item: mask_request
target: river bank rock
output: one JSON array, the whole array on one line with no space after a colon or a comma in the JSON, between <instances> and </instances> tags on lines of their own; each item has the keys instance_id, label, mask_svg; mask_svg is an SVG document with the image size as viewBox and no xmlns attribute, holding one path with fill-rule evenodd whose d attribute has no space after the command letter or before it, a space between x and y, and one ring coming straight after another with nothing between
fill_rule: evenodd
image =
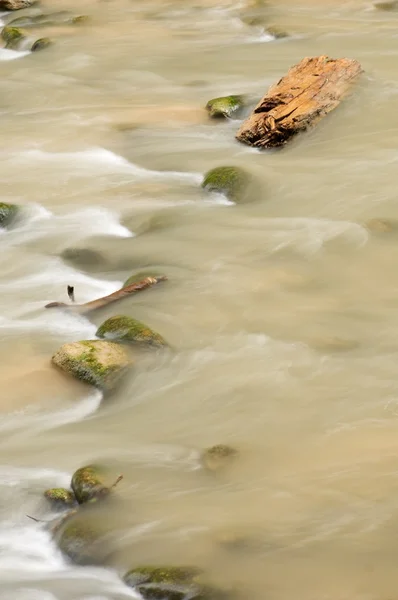
<instances>
[{"instance_id":1,"label":"river bank rock","mask_svg":"<svg viewBox=\"0 0 398 600\"><path fill-rule=\"evenodd\" d=\"M19 209L17 205L0 202L0 227L5 227L9 225L14 219L17 216Z\"/></svg>"},{"instance_id":2,"label":"river bank rock","mask_svg":"<svg viewBox=\"0 0 398 600\"><path fill-rule=\"evenodd\" d=\"M6 45L4 46L8 49L12 49L15 50L19 48L26 36L22 30L15 27L7 26L2 29L1 33L1 37L4 41Z\"/></svg>"},{"instance_id":3,"label":"river bank rock","mask_svg":"<svg viewBox=\"0 0 398 600\"><path fill-rule=\"evenodd\" d=\"M106 469L97 465L89 465L80 468L72 475L71 486L78 504L83 504L95 499L100 499L108 496L111 490L110 486L105 483L108 475Z\"/></svg>"},{"instance_id":4,"label":"river bank rock","mask_svg":"<svg viewBox=\"0 0 398 600\"><path fill-rule=\"evenodd\" d=\"M107 319L99 328L96 333L97 337L122 341L145 347L163 348L169 346L163 337L154 331L146 325L135 319L127 316L118 315Z\"/></svg>"},{"instance_id":5,"label":"river bank rock","mask_svg":"<svg viewBox=\"0 0 398 600\"><path fill-rule=\"evenodd\" d=\"M219 444L206 449L202 453L201 458L201 462L203 467L210 471L217 471L223 468L231 463L238 455L238 451L234 448L230 446L223 444Z\"/></svg>"},{"instance_id":6,"label":"river bank rock","mask_svg":"<svg viewBox=\"0 0 398 600\"><path fill-rule=\"evenodd\" d=\"M132 275L124 282L123 287L126 287L133 284L140 282L149 277L153 278L164 277L164 275L157 271L153 270L142 270Z\"/></svg>"},{"instance_id":7,"label":"river bank rock","mask_svg":"<svg viewBox=\"0 0 398 600\"><path fill-rule=\"evenodd\" d=\"M209 192L216 192L224 194L229 199L235 202L243 202L249 199L249 190L251 182L251 178L245 170L239 167L231 166L220 166L208 171L205 175L202 184L202 188Z\"/></svg>"},{"instance_id":8,"label":"river bank rock","mask_svg":"<svg viewBox=\"0 0 398 600\"><path fill-rule=\"evenodd\" d=\"M5 10L12 11L27 8L33 4L35 0L0 0L0 10Z\"/></svg>"},{"instance_id":9,"label":"river bank rock","mask_svg":"<svg viewBox=\"0 0 398 600\"><path fill-rule=\"evenodd\" d=\"M53 488L45 491L44 496L50 503L53 508L58 509L68 509L76 505L77 503L76 497L72 491L64 488Z\"/></svg>"},{"instance_id":10,"label":"river bank rock","mask_svg":"<svg viewBox=\"0 0 398 600\"><path fill-rule=\"evenodd\" d=\"M38 39L34 42L31 48L31 52L36 52L42 50L43 50L53 45L54 43L52 39L47 37L46 37Z\"/></svg>"},{"instance_id":11,"label":"river bank rock","mask_svg":"<svg viewBox=\"0 0 398 600\"><path fill-rule=\"evenodd\" d=\"M206 109L211 118L237 118L242 111L245 105L245 97L242 95L232 95L228 96L215 98L207 102Z\"/></svg>"},{"instance_id":12,"label":"river bank rock","mask_svg":"<svg viewBox=\"0 0 398 600\"><path fill-rule=\"evenodd\" d=\"M110 391L114 388L125 372L131 361L126 349L122 346L113 342L100 340L87 340L64 344L52 357L52 363L60 369L78 379L106 391Z\"/></svg>"}]
</instances>

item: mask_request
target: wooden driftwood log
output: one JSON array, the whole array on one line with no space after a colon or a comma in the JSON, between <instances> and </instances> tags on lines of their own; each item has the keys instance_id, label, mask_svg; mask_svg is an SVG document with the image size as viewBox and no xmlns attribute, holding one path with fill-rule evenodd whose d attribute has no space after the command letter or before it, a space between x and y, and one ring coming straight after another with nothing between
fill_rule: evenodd
<instances>
[{"instance_id":1,"label":"wooden driftwood log","mask_svg":"<svg viewBox=\"0 0 398 600\"><path fill-rule=\"evenodd\" d=\"M272 86L248 118L242 125L236 136L239 141L260 148L276 148L285 145L291 138L313 126L330 112L336 108L348 91L354 80L359 76L362 71L361 65L354 59L332 59L325 56L306 58L290 69L286 76L281 79L278 83Z\"/></svg>"},{"instance_id":2,"label":"wooden driftwood log","mask_svg":"<svg viewBox=\"0 0 398 600\"><path fill-rule=\"evenodd\" d=\"M83 304L67 304L59 302L52 302L46 305L45 308L58 308L67 309L77 313L85 315L106 306L127 296L137 293L154 285L161 281L167 280L167 276L160 276L156 277L147 277L141 281L122 288L111 294ZM74 302L74 288L69 285L67 289L69 298Z\"/></svg>"}]
</instances>

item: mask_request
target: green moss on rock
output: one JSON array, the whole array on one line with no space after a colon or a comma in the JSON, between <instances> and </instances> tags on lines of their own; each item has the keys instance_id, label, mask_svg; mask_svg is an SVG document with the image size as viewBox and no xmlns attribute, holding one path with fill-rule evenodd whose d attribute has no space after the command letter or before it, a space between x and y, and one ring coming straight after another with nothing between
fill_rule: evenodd
<instances>
[{"instance_id":1,"label":"green moss on rock","mask_svg":"<svg viewBox=\"0 0 398 600\"><path fill-rule=\"evenodd\" d=\"M162 274L156 271L150 270L144 270L136 273L132 275L127 279L123 285L123 287L126 287L133 284L140 282L149 277L153 278L164 277L164 274Z\"/></svg>"},{"instance_id":2,"label":"green moss on rock","mask_svg":"<svg viewBox=\"0 0 398 600\"><path fill-rule=\"evenodd\" d=\"M96 465L89 465L80 468L72 475L71 486L77 501L79 504L83 504L95 499L100 499L109 495L111 488L106 482L107 478L107 471L103 467Z\"/></svg>"},{"instance_id":3,"label":"green moss on rock","mask_svg":"<svg viewBox=\"0 0 398 600\"><path fill-rule=\"evenodd\" d=\"M241 168L233 166L221 166L208 171L205 175L202 183L202 187L209 192L215 192L222 193L235 202L243 201L248 199L248 192L250 187L251 179L247 172Z\"/></svg>"},{"instance_id":4,"label":"green moss on rock","mask_svg":"<svg viewBox=\"0 0 398 600\"><path fill-rule=\"evenodd\" d=\"M201 458L202 465L207 469L211 471L216 471L224 467L229 464L232 460L236 458L238 454L237 450L230 446L222 444L220 444L211 447L203 451Z\"/></svg>"},{"instance_id":5,"label":"green moss on rock","mask_svg":"<svg viewBox=\"0 0 398 600\"><path fill-rule=\"evenodd\" d=\"M207 102L206 108L211 118L228 118L237 117L244 107L245 103L244 96L240 95L229 95L231 96L219 97L211 100Z\"/></svg>"},{"instance_id":6,"label":"green moss on rock","mask_svg":"<svg viewBox=\"0 0 398 600\"><path fill-rule=\"evenodd\" d=\"M31 48L31 51L34 52L40 51L45 49L53 45L53 40L47 37L45 37L39 39L35 41Z\"/></svg>"},{"instance_id":7,"label":"green moss on rock","mask_svg":"<svg viewBox=\"0 0 398 600\"><path fill-rule=\"evenodd\" d=\"M5 227L11 223L18 214L19 208L17 205L0 202L0 227Z\"/></svg>"},{"instance_id":8,"label":"green moss on rock","mask_svg":"<svg viewBox=\"0 0 398 600\"><path fill-rule=\"evenodd\" d=\"M33 4L35 0L0 0L0 10L7 10L9 11L18 10L22 9L27 8Z\"/></svg>"},{"instance_id":9,"label":"green moss on rock","mask_svg":"<svg viewBox=\"0 0 398 600\"><path fill-rule=\"evenodd\" d=\"M86 15L80 15L76 16L71 19L71 23L74 25L79 25L86 24L90 19L90 17Z\"/></svg>"},{"instance_id":10,"label":"green moss on rock","mask_svg":"<svg viewBox=\"0 0 398 600\"><path fill-rule=\"evenodd\" d=\"M136 344L138 345L155 347L159 348L168 346L166 342L161 335L155 332L146 325L137 320L127 316L115 316L106 320L99 328L96 333L97 337L111 339L115 339Z\"/></svg>"},{"instance_id":11,"label":"green moss on rock","mask_svg":"<svg viewBox=\"0 0 398 600\"><path fill-rule=\"evenodd\" d=\"M106 391L111 390L117 383L131 363L127 350L123 346L109 341L101 340L93 340L91 341L81 341L64 344L54 355L52 359L53 364L67 373L84 382L90 384Z\"/></svg>"},{"instance_id":12,"label":"green moss on rock","mask_svg":"<svg viewBox=\"0 0 398 600\"><path fill-rule=\"evenodd\" d=\"M18 49L25 37L24 33L20 28L7 26L2 29L1 36L5 43L7 49Z\"/></svg>"},{"instance_id":13,"label":"green moss on rock","mask_svg":"<svg viewBox=\"0 0 398 600\"><path fill-rule=\"evenodd\" d=\"M79 565L101 565L111 553L108 544L104 543L104 529L98 517L96 519L93 515L80 509L77 511L73 511L58 523L57 527L53 531L55 541L63 554L73 562Z\"/></svg>"},{"instance_id":14,"label":"green moss on rock","mask_svg":"<svg viewBox=\"0 0 398 600\"><path fill-rule=\"evenodd\" d=\"M53 488L45 491L44 496L51 504L55 508L68 508L73 507L76 503L76 499L74 493L70 490L63 488Z\"/></svg>"}]
</instances>

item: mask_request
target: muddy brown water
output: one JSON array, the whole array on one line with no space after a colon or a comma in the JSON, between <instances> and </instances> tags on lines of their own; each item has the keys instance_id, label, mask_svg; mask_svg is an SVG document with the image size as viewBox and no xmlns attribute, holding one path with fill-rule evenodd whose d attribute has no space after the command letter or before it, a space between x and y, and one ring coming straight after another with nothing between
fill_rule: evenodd
<instances>
[{"instance_id":1,"label":"muddy brown water","mask_svg":"<svg viewBox=\"0 0 398 600\"><path fill-rule=\"evenodd\" d=\"M57 8L91 16L85 26L50 28L57 43L46 52L18 56L0 49L2 148L0 171L2 199L24 205L20 221L1 236L0 561L0 600L118 600L136 596L119 581L119 573L138 563L196 564L218 584L236 588L241 597L257 599L389 599L395 594L398 515L398 228L397 12L374 10L370 2L315 2L300 0L248 5L227 1L96 1L58 0ZM253 101L302 57L321 54L358 58L366 72L352 97L315 129L278 153L260 154L233 141L239 122L209 122L203 108L209 98L230 93L248 93ZM109 568L77 568L64 560L41 525L27 519L27 513L46 520L51 516L41 496L44 488L68 483L73 470L91 461L103 461L125 477L117 489L116 509L104 513L116 554ZM134 316L160 332L176 350L172 355L138 357L133 374L111 399L66 378L51 368L50 355L65 341L92 338L103 319L116 313ZM42 309L49 301L66 301L66 285L74 285L78 303L113 292L131 273L145 267L167 274L169 281L93 316L93 320ZM250 169L259 181L257 198L243 206L230 205L220 196L206 196L199 188L204 171L219 164L236 164ZM220 474L207 473L199 467L199 451L218 442L239 448L240 458ZM60 255L69 246L101 252L99 261L67 262ZM281 27L291 36L277 42L266 35L260 23ZM364 224L371 219L391 219L391 231L369 230ZM248 544L233 548L224 541L247 537ZM43 0L38 11L54 11L53 2Z\"/></svg>"}]
</instances>

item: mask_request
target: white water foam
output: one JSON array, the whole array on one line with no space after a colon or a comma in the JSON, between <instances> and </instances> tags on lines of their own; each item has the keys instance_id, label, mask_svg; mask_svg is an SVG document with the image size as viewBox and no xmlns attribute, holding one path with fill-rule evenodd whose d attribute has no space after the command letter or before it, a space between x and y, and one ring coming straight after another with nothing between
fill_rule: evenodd
<instances>
[{"instance_id":1,"label":"white water foam","mask_svg":"<svg viewBox=\"0 0 398 600\"><path fill-rule=\"evenodd\" d=\"M30 54L30 51L17 51L9 49L4 48L0 48L0 61L8 61L17 59L22 58Z\"/></svg>"},{"instance_id":2,"label":"white water foam","mask_svg":"<svg viewBox=\"0 0 398 600\"><path fill-rule=\"evenodd\" d=\"M55 215L46 209L38 205L33 205L23 208L20 222L10 229L4 230L2 234L4 241L12 245L24 244L28 241L52 235L68 235L69 239L78 239L82 237L82 231L85 236L106 235L125 238L135 236L132 232L120 224L117 214L105 208L99 207L91 207L78 210L72 210L68 214Z\"/></svg>"},{"instance_id":3,"label":"white water foam","mask_svg":"<svg viewBox=\"0 0 398 600\"><path fill-rule=\"evenodd\" d=\"M72 166L75 173L83 172L86 174L115 174L115 172L132 174L135 178L151 179L156 178L166 180L174 180L185 181L196 184L202 180L201 174L196 173L172 171L157 171L151 170L138 166L119 155L102 147L95 147L73 152L48 152L38 149L31 149L16 153L13 156L14 160L20 163L36 163L37 166L50 163L57 166L65 171L70 171Z\"/></svg>"}]
</instances>

